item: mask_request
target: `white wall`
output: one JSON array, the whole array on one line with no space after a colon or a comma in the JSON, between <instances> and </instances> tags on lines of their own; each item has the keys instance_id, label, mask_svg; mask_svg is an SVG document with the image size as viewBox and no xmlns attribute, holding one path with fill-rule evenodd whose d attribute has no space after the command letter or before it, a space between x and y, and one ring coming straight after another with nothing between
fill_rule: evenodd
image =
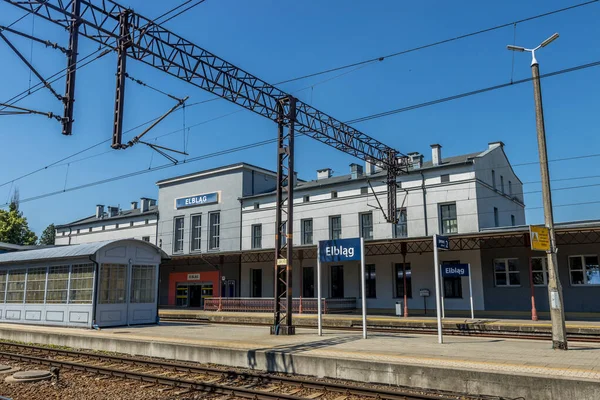
<instances>
[{"instance_id":1,"label":"white wall","mask_svg":"<svg viewBox=\"0 0 600 400\"><path fill-rule=\"evenodd\" d=\"M69 235L69 228L57 230L55 242L56 245L78 244L118 239L127 239L132 238L140 240L147 235L150 239L150 243L156 244L156 235L157 219L156 215L144 215L128 219L124 218L117 221L113 220L104 221L100 220L90 224L73 227ZM116 223L120 225L116 229ZM88 231L92 227L92 232ZM148 219L148 224L145 223ZM133 226L130 225L133 221ZM79 233L76 232L79 228Z\"/></svg>"}]
</instances>

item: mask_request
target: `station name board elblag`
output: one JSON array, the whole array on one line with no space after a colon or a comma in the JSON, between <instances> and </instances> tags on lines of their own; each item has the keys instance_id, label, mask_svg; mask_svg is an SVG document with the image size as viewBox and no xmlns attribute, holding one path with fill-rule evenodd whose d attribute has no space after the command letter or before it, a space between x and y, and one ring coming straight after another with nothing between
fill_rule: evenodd
<instances>
[{"instance_id":1,"label":"station name board elblag","mask_svg":"<svg viewBox=\"0 0 600 400\"><path fill-rule=\"evenodd\" d=\"M175 209L180 209L184 208L200 206L210 204L215 204L219 202L219 192L211 192L213 193L208 193L189 196L184 197L175 199Z\"/></svg>"}]
</instances>

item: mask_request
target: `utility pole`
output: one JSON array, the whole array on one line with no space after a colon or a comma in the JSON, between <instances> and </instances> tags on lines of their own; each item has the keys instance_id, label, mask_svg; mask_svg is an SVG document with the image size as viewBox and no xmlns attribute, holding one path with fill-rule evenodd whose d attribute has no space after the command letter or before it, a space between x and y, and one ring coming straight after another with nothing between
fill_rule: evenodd
<instances>
[{"instance_id":1,"label":"utility pole","mask_svg":"<svg viewBox=\"0 0 600 400\"><path fill-rule=\"evenodd\" d=\"M547 253L548 275L548 289L552 327L552 341L553 349L568 350L563 302L562 288L558 273L557 251L555 235L548 161L543 110L539 70L539 66L534 52L546 46L559 37L557 32L533 49L515 46L506 46L509 50L522 52L527 51L532 53L532 61L531 65L533 81L538 147L541 174L543 203L545 224L549 231L550 249Z\"/></svg>"}]
</instances>

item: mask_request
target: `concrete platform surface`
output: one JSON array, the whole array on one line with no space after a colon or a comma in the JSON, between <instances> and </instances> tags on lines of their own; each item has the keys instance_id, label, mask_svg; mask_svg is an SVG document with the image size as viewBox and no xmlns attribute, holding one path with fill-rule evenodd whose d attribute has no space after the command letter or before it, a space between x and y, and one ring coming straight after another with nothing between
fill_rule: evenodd
<instances>
[{"instance_id":1,"label":"concrete platform surface","mask_svg":"<svg viewBox=\"0 0 600 400\"><path fill-rule=\"evenodd\" d=\"M161 323L160 325L113 328L98 331L69 328L5 324L0 324L0 339L59 345L181 360L220 364L264 370L444 390L468 393L530 399L597 399L600 392L600 343L571 343L569 351L552 351L550 341L446 336L444 344L438 344L436 335L375 333L365 340L356 332L327 331L320 338L313 329L298 329L296 336L270 336L266 327L173 323Z\"/></svg>"},{"instance_id":2,"label":"concrete platform surface","mask_svg":"<svg viewBox=\"0 0 600 400\"><path fill-rule=\"evenodd\" d=\"M450 317L443 320L443 328L476 332L496 332L535 333L550 333L552 324L549 320L542 320L534 321L522 319L477 318L473 320L469 318ZM216 312L188 309L159 309L159 318L172 320L177 319L236 324L271 324L273 320L273 313L229 312ZM368 320L368 326L375 328L408 328L433 330L437 329L437 321L435 317L416 316L407 318L387 315L369 315ZM338 328L362 326L362 315L350 314L328 314L323 316L323 327ZM600 321L567 321L567 333L582 335L600 335ZM313 314L294 314L295 325L306 327L317 327L317 316Z\"/></svg>"}]
</instances>

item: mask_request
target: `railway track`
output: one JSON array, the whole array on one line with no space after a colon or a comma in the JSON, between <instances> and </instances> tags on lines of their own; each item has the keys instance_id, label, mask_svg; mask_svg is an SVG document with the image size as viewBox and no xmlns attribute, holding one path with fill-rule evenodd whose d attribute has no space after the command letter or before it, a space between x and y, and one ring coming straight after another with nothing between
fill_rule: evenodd
<instances>
[{"instance_id":1,"label":"railway track","mask_svg":"<svg viewBox=\"0 0 600 400\"><path fill-rule=\"evenodd\" d=\"M68 369L101 376L101 379L116 378L129 379L139 382L146 387L157 386L158 390L167 391L179 388L175 395L195 391L224 396L223 398L243 398L261 400L283 399L288 400L345 400L366 399L389 400L432 400L455 399L475 400L492 399L498 400L498 397L480 396L472 396L450 393L434 392L416 389L399 388L398 390L391 390L371 385L362 386L355 384L330 382L297 377L276 375L232 369L222 369L190 363L184 363L70 350L58 349L21 344L0 342L0 358L27 363Z\"/></svg>"},{"instance_id":2,"label":"railway track","mask_svg":"<svg viewBox=\"0 0 600 400\"><path fill-rule=\"evenodd\" d=\"M500 331L492 332L458 327L456 328L443 328L444 335L490 338L522 339L527 340L552 340L551 333L541 333L506 331ZM437 329L420 327L408 328L386 327L368 327L368 332L387 333L410 334L418 334L437 335ZM249 323L245 322L241 323L198 320L194 319L164 318L160 318L160 322L173 322L194 324L254 326L262 326L267 327L271 325L260 323ZM567 336L568 341L575 342L579 342L600 343L600 335L594 335L574 334L572 333ZM355 332L362 331L362 326L340 327L334 327L328 326L322 329L327 330L344 331ZM306 325L295 323L296 328L313 329L317 328L312 325Z\"/></svg>"}]
</instances>

